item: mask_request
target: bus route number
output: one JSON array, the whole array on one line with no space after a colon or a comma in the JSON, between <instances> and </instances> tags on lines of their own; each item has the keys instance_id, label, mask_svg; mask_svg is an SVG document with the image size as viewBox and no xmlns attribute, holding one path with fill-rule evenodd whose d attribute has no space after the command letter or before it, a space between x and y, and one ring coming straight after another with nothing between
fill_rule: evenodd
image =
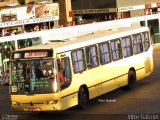
<instances>
[{"instance_id":1,"label":"bus route number","mask_svg":"<svg viewBox=\"0 0 160 120\"><path fill-rule=\"evenodd\" d=\"M25 54L25 58L36 57L46 57L47 56L47 52L28 52L26 53Z\"/></svg>"}]
</instances>

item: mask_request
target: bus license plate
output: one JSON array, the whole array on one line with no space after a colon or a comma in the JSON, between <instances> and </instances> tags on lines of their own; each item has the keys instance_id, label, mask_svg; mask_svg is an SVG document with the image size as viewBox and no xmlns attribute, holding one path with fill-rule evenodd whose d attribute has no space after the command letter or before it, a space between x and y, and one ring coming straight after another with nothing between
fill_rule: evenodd
<instances>
[{"instance_id":1,"label":"bus license plate","mask_svg":"<svg viewBox=\"0 0 160 120\"><path fill-rule=\"evenodd\" d=\"M32 112L37 111L37 108L29 108L28 111Z\"/></svg>"}]
</instances>

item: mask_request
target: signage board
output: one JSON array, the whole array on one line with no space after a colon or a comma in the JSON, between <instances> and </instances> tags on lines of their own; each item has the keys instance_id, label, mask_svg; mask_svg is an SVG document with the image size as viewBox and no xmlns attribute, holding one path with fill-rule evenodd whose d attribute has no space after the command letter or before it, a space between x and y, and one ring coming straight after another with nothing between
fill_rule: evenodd
<instances>
[{"instance_id":1,"label":"signage board","mask_svg":"<svg viewBox=\"0 0 160 120\"><path fill-rule=\"evenodd\" d=\"M18 52L13 52L12 54L12 58L10 58L14 60L19 59L27 59L38 58L49 57L53 57L53 50L45 49L43 50L26 50Z\"/></svg>"},{"instance_id":2,"label":"signage board","mask_svg":"<svg viewBox=\"0 0 160 120\"><path fill-rule=\"evenodd\" d=\"M58 20L59 20L59 16L51 16L49 17L39 18L24 20L15 21L5 22L1 22L0 24L0 28L8 27L15 26L23 25L30 24L38 23L47 22Z\"/></svg>"},{"instance_id":3,"label":"signage board","mask_svg":"<svg viewBox=\"0 0 160 120\"><path fill-rule=\"evenodd\" d=\"M40 5L36 5L35 8L35 14L36 18L44 17L49 16L59 16L59 11L58 4L47 4L43 5L44 4Z\"/></svg>"},{"instance_id":4,"label":"signage board","mask_svg":"<svg viewBox=\"0 0 160 120\"><path fill-rule=\"evenodd\" d=\"M40 57L47 57L48 55L49 54L45 51L41 51L37 52L26 52L24 56L25 58L29 58Z\"/></svg>"},{"instance_id":5,"label":"signage board","mask_svg":"<svg viewBox=\"0 0 160 120\"><path fill-rule=\"evenodd\" d=\"M106 13L117 12L117 9L115 8L105 8L103 9L87 9L77 10L73 10L74 14L87 14L100 13Z\"/></svg>"},{"instance_id":6,"label":"signage board","mask_svg":"<svg viewBox=\"0 0 160 120\"><path fill-rule=\"evenodd\" d=\"M135 6L131 6L121 7L118 8L118 12L124 12L128 11L141 9L145 9L145 5L139 5Z\"/></svg>"}]
</instances>

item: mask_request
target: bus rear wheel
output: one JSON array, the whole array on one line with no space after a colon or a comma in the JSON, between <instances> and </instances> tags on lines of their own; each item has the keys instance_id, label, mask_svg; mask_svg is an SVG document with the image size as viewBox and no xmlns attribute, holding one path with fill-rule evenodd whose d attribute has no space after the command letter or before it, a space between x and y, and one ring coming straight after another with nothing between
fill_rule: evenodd
<instances>
[{"instance_id":1,"label":"bus rear wheel","mask_svg":"<svg viewBox=\"0 0 160 120\"><path fill-rule=\"evenodd\" d=\"M80 87L80 88L78 92L78 108L80 109L84 109L86 106L87 101L88 103L88 95L87 91L84 87Z\"/></svg>"},{"instance_id":2,"label":"bus rear wheel","mask_svg":"<svg viewBox=\"0 0 160 120\"><path fill-rule=\"evenodd\" d=\"M134 71L130 70L128 74L128 83L127 88L129 89L133 89L135 86L136 80L136 76Z\"/></svg>"}]
</instances>

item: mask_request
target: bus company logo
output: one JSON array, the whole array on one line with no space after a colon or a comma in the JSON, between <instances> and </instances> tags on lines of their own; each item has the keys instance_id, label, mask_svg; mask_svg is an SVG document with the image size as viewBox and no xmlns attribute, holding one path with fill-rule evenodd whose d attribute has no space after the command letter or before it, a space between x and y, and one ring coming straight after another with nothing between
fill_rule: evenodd
<instances>
[{"instance_id":1,"label":"bus company logo","mask_svg":"<svg viewBox=\"0 0 160 120\"><path fill-rule=\"evenodd\" d=\"M2 120L18 120L18 115L12 115L6 114L2 114Z\"/></svg>"}]
</instances>

